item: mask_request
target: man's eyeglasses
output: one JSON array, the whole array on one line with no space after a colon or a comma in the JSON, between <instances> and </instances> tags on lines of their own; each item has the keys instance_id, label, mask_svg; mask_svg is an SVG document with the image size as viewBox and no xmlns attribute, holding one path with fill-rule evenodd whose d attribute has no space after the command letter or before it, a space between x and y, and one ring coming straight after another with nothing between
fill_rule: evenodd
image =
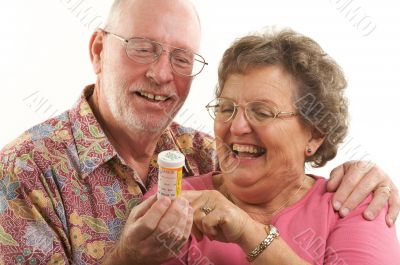
<instances>
[{"instance_id":1,"label":"man's eyeglasses","mask_svg":"<svg viewBox=\"0 0 400 265\"><path fill-rule=\"evenodd\" d=\"M169 61L172 70L179 75L192 77L198 75L203 70L204 66L208 64L202 56L198 54L179 48L160 43L141 37L134 37L129 39L125 39L122 37L113 33L102 30L107 34L111 35L126 43L126 53L129 58L137 63L144 64L150 64L158 60L161 55L164 51L167 52L163 47L170 47L169 56Z\"/></svg>"},{"instance_id":2,"label":"man's eyeglasses","mask_svg":"<svg viewBox=\"0 0 400 265\"><path fill-rule=\"evenodd\" d=\"M264 125L270 121L276 118L283 117L290 117L298 115L296 112L286 112L278 110L264 102L260 101L255 101L246 103L242 106L236 103L232 100L224 98L217 98L207 104L206 108L211 117L217 121L225 122L225 123L229 122L233 120L236 114L239 107L243 107L246 118L249 122L254 125Z\"/></svg>"}]
</instances>

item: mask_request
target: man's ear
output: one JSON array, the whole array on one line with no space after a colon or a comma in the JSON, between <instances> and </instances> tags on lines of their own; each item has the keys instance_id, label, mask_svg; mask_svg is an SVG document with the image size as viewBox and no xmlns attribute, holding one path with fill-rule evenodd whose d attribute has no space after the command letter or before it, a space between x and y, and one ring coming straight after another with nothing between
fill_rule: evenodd
<instances>
[{"instance_id":1,"label":"man's ear","mask_svg":"<svg viewBox=\"0 0 400 265\"><path fill-rule=\"evenodd\" d=\"M90 57L95 74L99 74L101 71L101 63L103 47L104 36L105 36L103 31L99 29L92 34L90 41L89 47Z\"/></svg>"}]
</instances>

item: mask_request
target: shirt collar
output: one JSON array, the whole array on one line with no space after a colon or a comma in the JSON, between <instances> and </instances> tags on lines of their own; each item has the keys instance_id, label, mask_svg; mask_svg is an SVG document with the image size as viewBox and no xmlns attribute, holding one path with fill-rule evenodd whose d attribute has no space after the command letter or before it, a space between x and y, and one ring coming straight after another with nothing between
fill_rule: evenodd
<instances>
[{"instance_id":1,"label":"shirt collar","mask_svg":"<svg viewBox=\"0 0 400 265\"><path fill-rule=\"evenodd\" d=\"M73 137L75 142L80 163L80 170L82 178L84 178L94 171L96 168L112 159L117 154L114 148L110 143L100 125L96 119L88 102L89 97L93 94L94 88L93 84L86 87L75 105L70 112L70 117Z\"/></svg>"},{"instance_id":2,"label":"shirt collar","mask_svg":"<svg viewBox=\"0 0 400 265\"><path fill-rule=\"evenodd\" d=\"M108 139L97 120L88 102L89 97L94 93L94 84L86 86L77 102L70 112L70 118L72 126L72 132L75 143L80 164L80 171L82 178L84 178L91 174L95 169L113 159L114 157L124 164L111 144ZM173 122L166 128L157 144L157 147L153 156L153 164L156 164L156 154L163 150L170 149L174 149L179 150L171 130L171 126L175 127L179 126Z\"/></svg>"}]
</instances>

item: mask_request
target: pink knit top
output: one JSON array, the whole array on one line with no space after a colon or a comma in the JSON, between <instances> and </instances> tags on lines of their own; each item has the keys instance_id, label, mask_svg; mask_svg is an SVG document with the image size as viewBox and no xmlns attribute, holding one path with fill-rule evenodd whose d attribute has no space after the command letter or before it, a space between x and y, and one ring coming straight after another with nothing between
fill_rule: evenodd
<instances>
[{"instance_id":1,"label":"pink knit top","mask_svg":"<svg viewBox=\"0 0 400 265\"><path fill-rule=\"evenodd\" d=\"M280 235L293 250L305 260L313 264L358 265L400 265L400 247L394 226L390 228L385 223L386 210L383 210L374 221L366 221L361 214L373 197L371 195L345 218L340 218L331 205L332 193L326 191L326 179L319 177L313 176L316 180L313 186L300 201L282 210L274 216L271 223L278 228ZM246 260L246 255L238 245L209 240L206 236L200 242L196 241L195 237L191 236L188 242L175 259L169 261L164 264L193 264L238 265L249 264ZM211 173L205 175L183 179L183 190L209 190L214 189ZM148 197L156 192L156 186L144 196Z\"/></svg>"}]
</instances>

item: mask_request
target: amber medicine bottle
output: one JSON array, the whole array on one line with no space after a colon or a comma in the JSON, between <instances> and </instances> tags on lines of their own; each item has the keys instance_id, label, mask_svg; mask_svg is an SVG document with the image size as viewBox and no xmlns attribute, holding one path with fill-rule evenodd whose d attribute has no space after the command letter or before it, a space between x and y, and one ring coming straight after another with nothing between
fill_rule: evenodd
<instances>
[{"instance_id":1,"label":"amber medicine bottle","mask_svg":"<svg viewBox=\"0 0 400 265\"><path fill-rule=\"evenodd\" d=\"M185 158L183 154L177 151L173 150L167 150L159 153L157 161L159 169L158 180L158 191L157 196L166 196L173 200L177 198L180 194L181 190L182 178L182 168L185 162Z\"/></svg>"}]
</instances>

